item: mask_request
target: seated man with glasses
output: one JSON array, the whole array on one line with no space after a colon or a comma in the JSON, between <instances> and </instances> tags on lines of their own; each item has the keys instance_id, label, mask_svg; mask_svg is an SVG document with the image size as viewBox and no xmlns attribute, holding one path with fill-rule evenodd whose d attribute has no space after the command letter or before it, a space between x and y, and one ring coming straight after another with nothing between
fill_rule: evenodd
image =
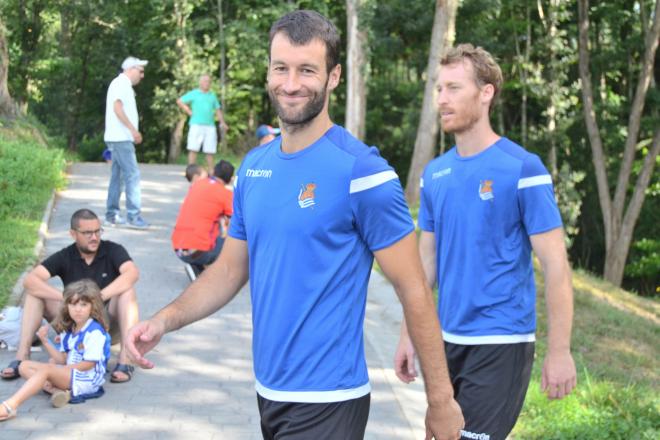
<instances>
[{"instance_id":1,"label":"seated man with glasses","mask_svg":"<svg viewBox=\"0 0 660 440\"><path fill-rule=\"evenodd\" d=\"M31 344L43 318L50 321L56 316L61 307L63 298L61 291L47 283L51 277L60 277L64 286L76 281L87 278L96 282L100 288L104 302L113 342L116 338L118 329L122 342L131 327L138 322L138 307L134 288L139 276L139 271L124 247L111 241L101 240L102 233L101 222L95 213L88 209L80 209L74 213L71 219L70 235L75 242L53 254L35 267L24 279L25 292L20 340L15 359L0 374L3 379L9 380L19 377L19 368L21 361L29 358ZM126 382L130 380L133 370L122 344L117 365L112 373L111 382Z\"/></svg>"}]
</instances>

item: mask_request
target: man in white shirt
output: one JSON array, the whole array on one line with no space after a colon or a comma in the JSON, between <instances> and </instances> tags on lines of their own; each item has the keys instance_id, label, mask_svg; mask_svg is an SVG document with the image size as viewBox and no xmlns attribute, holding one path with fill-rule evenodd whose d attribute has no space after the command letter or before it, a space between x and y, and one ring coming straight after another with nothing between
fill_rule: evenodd
<instances>
[{"instance_id":1,"label":"man in white shirt","mask_svg":"<svg viewBox=\"0 0 660 440\"><path fill-rule=\"evenodd\" d=\"M143 140L139 128L138 112L133 87L139 83L144 76L144 68L148 62L134 57L127 57L122 64L122 71L109 85L106 101L105 126L104 140L108 148L112 153L112 166L107 198L105 221L105 225L116 225L128 222L128 226L138 229L146 229L150 225L140 216L141 206L140 175L135 152L135 144L140 144ZM125 183L127 219L121 218L119 205L122 189L121 182Z\"/></svg>"}]
</instances>

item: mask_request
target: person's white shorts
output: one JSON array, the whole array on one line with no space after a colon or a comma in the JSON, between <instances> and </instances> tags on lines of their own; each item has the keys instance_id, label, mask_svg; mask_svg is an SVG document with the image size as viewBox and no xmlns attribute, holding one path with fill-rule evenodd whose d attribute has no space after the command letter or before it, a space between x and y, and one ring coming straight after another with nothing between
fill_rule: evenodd
<instances>
[{"instance_id":1,"label":"person's white shorts","mask_svg":"<svg viewBox=\"0 0 660 440\"><path fill-rule=\"evenodd\" d=\"M105 369L100 370L96 367L89 370L83 371L75 369L72 370L71 385L72 396L78 396L86 394L90 394L98 391L99 387L103 385L105 381L104 377Z\"/></svg>"},{"instance_id":2,"label":"person's white shorts","mask_svg":"<svg viewBox=\"0 0 660 440\"><path fill-rule=\"evenodd\" d=\"M202 148L202 151L207 154L215 154L217 150L217 136L216 127L213 125L190 125L189 128L187 142L187 150L197 152Z\"/></svg>"}]
</instances>

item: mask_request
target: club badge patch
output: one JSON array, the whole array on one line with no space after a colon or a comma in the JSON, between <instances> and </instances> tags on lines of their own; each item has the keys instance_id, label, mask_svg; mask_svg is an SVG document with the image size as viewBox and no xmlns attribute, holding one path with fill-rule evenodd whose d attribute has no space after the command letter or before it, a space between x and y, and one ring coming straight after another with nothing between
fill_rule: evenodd
<instances>
[{"instance_id":1,"label":"club badge patch","mask_svg":"<svg viewBox=\"0 0 660 440\"><path fill-rule=\"evenodd\" d=\"M481 182L480 180L479 191L479 196L482 200L486 201L487 200L491 200L494 198L492 186L493 186L493 180L482 180Z\"/></svg>"},{"instance_id":2,"label":"club badge patch","mask_svg":"<svg viewBox=\"0 0 660 440\"><path fill-rule=\"evenodd\" d=\"M300 189L298 197L298 203L301 208L307 208L315 205L315 192L316 184L312 183L302 184Z\"/></svg>"}]
</instances>

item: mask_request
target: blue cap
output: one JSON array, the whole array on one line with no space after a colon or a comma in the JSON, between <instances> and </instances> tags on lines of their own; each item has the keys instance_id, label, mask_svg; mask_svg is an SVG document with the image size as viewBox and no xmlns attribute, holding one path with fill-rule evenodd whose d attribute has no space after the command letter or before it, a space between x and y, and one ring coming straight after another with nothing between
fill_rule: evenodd
<instances>
[{"instance_id":1,"label":"blue cap","mask_svg":"<svg viewBox=\"0 0 660 440\"><path fill-rule=\"evenodd\" d=\"M268 125L261 125L257 128L256 132L256 136L258 140L270 134L276 135L280 134L280 129L278 128L273 128L272 126Z\"/></svg>"}]
</instances>

